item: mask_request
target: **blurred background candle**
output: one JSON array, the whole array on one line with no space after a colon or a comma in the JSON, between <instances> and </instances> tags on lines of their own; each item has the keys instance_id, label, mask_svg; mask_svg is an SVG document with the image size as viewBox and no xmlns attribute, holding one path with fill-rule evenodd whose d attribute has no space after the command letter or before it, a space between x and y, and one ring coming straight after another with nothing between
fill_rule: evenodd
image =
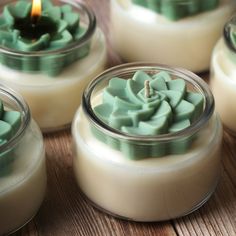
<instances>
[{"instance_id":1,"label":"blurred background candle","mask_svg":"<svg viewBox=\"0 0 236 236\"><path fill-rule=\"evenodd\" d=\"M224 24L229 18L236 8L236 3L232 0L210 0L204 1L160 0L147 1L141 0L111 0L111 21L110 32L114 49L119 53L124 60L129 62L136 61L146 61L182 67L195 72L201 72L209 69L210 59L213 48L216 42L220 37Z\"/></svg>"},{"instance_id":2,"label":"blurred background candle","mask_svg":"<svg viewBox=\"0 0 236 236\"><path fill-rule=\"evenodd\" d=\"M224 34L217 44L214 50L212 57L211 71L210 82L211 88L214 95L216 104L216 108L221 118L223 123L229 132L235 135L236 133L236 108L235 104L236 90L236 15L231 20L226 23L224 30Z\"/></svg>"},{"instance_id":3,"label":"blurred background candle","mask_svg":"<svg viewBox=\"0 0 236 236\"><path fill-rule=\"evenodd\" d=\"M94 76L103 70L106 64L106 49L104 36L100 29L96 27L96 20L94 14L82 4L69 0L35 1L33 7L30 0L23 1L5 0L0 3L0 82L9 86L20 92L28 102L33 116L43 131L51 131L61 129L67 127L71 122L76 109L80 105L81 94L84 88Z\"/></svg>"}]
</instances>

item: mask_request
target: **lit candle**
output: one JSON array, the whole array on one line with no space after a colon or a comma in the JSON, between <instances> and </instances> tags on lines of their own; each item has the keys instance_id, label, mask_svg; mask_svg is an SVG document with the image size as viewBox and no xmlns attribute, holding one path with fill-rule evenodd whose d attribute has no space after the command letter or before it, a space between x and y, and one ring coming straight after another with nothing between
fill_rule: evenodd
<instances>
[{"instance_id":1,"label":"lit candle","mask_svg":"<svg viewBox=\"0 0 236 236\"><path fill-rule=\"evenodd\" d=\"M64 128L69 126L76 110L80 103L80 99L83 89L93 77L105 69L106 61L106 45L104 36L100 29L96 29L96 20L94 14L82 4L71 1L42 1L38 0L20 1L13 0L8 5L2 4L0 10L0 55L0 82L20 92L24 97L30 106L33 116L41 128L45 131L50 131Z\"/></svg>"},{"instance_id":2,"label":"lit candle","mask_svg":"<svg viewBox=\"0 0 236 236\"><path fill-rule=\"evenodd\" d=\"M223 123L228 131L235 135L236 133L236 121L235 123L236 115L236 109L235 105L236 93L236 17L233 17L225 26L224 30L224 34L217 44L215 48L212 56L212 60L210 82L211 88L213 93L215 97L216 104L216 108L221 118Z\"/></svg>"},{"instance_id":3,"label":"lit candle","mask_svg":"<svg viewBox=\"0 0 236 236\"><path fill-rule=\"evenodd\" d=\"M79 25L79 14L73 13L72 8L63 6L61 7L51 5L50 2L45 2L42 11L41 0L33 0L31 8L31 2L24 1L20 1L15 4L5 6L3 12L3 21L2 26L7 25L9 27L2 27L2 31L12 35L12 39L8 41L2 37L1 44L10 48L21 51L30 51L53 50L65 47L82 37L85 29ZM26 9L21 14L22 9Z\"/></svg>"},{"instance_id":4,"label":"lit candle","mask_svg":"<svg viewBox=\"0 0 236 236\"><path fill-rule=\"evenodd\" d=\"M75 154L73 162L74 171L79 187L88 198L100 208L116 216L137 221L156 221L167 220L185 215L192 211L209 197L216 185L219 176L221 153L222 128L218 119L214 113L214 102L213 97L207 85L195 75L187 71L163 66L143 64L125 64L108 70L101 74L94 80L90 84L84 92L82 105L76 114L72 127L72 131Z\"/></svg>"},{"instance_id":5,"label":"lit candle","mask_svg":"<svg viewBox=\"0 0 236 236\"><path fill-rule=\"evenodd\" d=\"M222 29L224 24L236 9L236 4L234 0L191 0L187 1L177 0L154 0L150 1L142 0L111 0L111 20L110 35L112 40L112 44L114 48L124 60L129 62L138 61L146 61L181 67L196 72L204 71L209 69L210 59L213 48L215 44L220 37Z\"/></svg>"}]
</instances>

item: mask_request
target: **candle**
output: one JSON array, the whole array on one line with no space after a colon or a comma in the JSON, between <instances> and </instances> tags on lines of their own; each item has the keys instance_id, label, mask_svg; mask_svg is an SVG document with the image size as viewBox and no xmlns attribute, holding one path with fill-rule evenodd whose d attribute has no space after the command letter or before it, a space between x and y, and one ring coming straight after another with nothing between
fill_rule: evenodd
<instances>
[{"instance_id":1,"label":"candle","mask_svg":"<svg viewBox=\"0 0 236 236\"><path fill-rule=\"evenodd\" d=\"M214 102L212 94L206 84L199 78L188 71L156 65L140 64L128 64L112 68L97 77L87 88L84 93L82 106L77 112L73 122L72 131L75 152L73 166L78 185L83 192L96 206L116 216L137 221L158 221L171 219L185 215L197 208L211 196L217 183L220 169L222 128L218 118L214 113ZM149 96L145 96L148 89Z\"/></svg>"},{"instance_id":2,"label":"candle","mask_svg":"<svg viewBox=\"0 0 236 236\"><path fill-rule=\"evenodd\" d=\"M92 78L104 69L106 62L106 49L104 36L100 29L96 29L96 19L92 12L82 4L69 1L66 4L62 1L43 1L41 7L36 5L41 2L35 0L33 7L31 1L18 1L12 0L8 5L4 4L0 5L0 40L0 82L11 87L21 93L29 104L33 116L43 131L51 131L61 129L67 127L71 122L76 109L80 103L80 96L83 89Z\"/></svg>"},{"instance_id":3,"label":"candle","mask_svg":"<svg viewBox=\"0 0 236 236\"><path fill-rule=\"evenodd\" d=\"M224 36L220 39L215 48L212 56L212 60L210 82L211 88L213 93L215 97L216 104L216 108L220 116L222 121L226 128L229 132L235 135L236 131L236 126L235 122L236 114L236 109L234 103L234 98L236 95L236 82L235 78L236 72L236 27L236 17L234 17L225 25L224 32Z\"/></svg>"},{"instance_id":4,"label":"candle","mask_svg":"<svg viewBox=\"0 0 236 236\"><path fill-rule=\"evenodd\" d=\"M40 130L33 120L31 120L28 108L21 96L13 91L1 86L0 91L1 107L0 111L1 115L0 124L0 180L0 235L7 235L25 225L37 212L43 200L45 192L46 186L45 155L43 140Z\"/></svg>"},{"instance_id":5,"label":"candle","mask_svg":"<svg viewBox=\"0 0 236 236\"><path fill-rule=\"evenodd\" d=\"M213 47L220 37L223 26L230 16L236 9L235 1L230 0L210 1L179 1L161 1L157 0L149 1L137 1L111 0L111 23L110 32L114 49L117 51L124 60L129 62L136 61L148 61L182 67L195 72L201 72L209 69L210 59Z\"/></svg>"}]
</instances>

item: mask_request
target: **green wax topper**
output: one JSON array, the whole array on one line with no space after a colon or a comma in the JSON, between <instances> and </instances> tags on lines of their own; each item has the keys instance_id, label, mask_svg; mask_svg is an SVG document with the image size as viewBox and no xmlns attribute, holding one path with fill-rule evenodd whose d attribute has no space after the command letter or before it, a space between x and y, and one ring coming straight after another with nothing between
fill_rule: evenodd
<instances>
[{"instance_id":1,"label":"green wax topper","mask_svg":"<svg viewBox=\"0 0 236 236\"><path fill-rule=\"evenodd\" d=\"M182 79L172 79L170 75L164 71L151 76L142 71L137 71L132 78L127 80L119 78L113 78L109 81L109 85L104 90L102 104L94 107L94 111L97 117L109 126L113 128L128 134L138 136L156 136L180 131L189 127L195 121L199 118L203 111L204 99L202 94L186 90L186 82ZM172 153L181 153L185 152L191 143L192 137L182 140L178 140L179 145L176 145L176 141L169 144L157 144L148 146L144 146L133 143L128 143L124 141L118 141L100 134L98 130L93 129L95 136L113 147L122 151L128 157L132 159L139 159L147 157L158 157Z\"/></svg>"},{"instance_id":2,"label":"green wax topper","mask_svg":"<svg viewBox=\"0 0 236 236\"><path fill-rule=\"evenodd\" d=\"M163 15L169 19L173 21L176 21L186 17L195 15L200 13L203 12L212 10L218 7L219 3L219 0L147 0L132 0L133 3L142 6L160 14Z\"/></svg>"},{"instance_id":3,"label":"green wax topper","mask_svg":"<svg viewBox=\"0 0 236 236\"><path fill-rule=\"evenodd\" d=\"M21 122L21 116L20 112L4 110L3 104L1 100L0 103L0 146L1 146L11 139L19 129ZM14 160L13 149L10 148L4 152L0 152L0 175L8 173L10 166L11 162Z\"/></svg>"},{"instance_id":4,"label":"green wax topper","mask_svg":"<svg viewBox=\"0 0 236 236\"><path fill-rule=\"evenodd\" d=\"M42 3L42 12L40 16L32 16L32 5L31 1L24 0L20 0L13 4L9 4L4 7L2 15L0 15L0 46L20 52L49 52L53 50L59 50L67 47L79 41L86 31L84 27L80 25L80 16L78 13L74 12L71 6L66 4L61 6L53 5L50 0L44 0ZM57 53L46 56L28 58L23 56L20 58L16 58L5 55L6 54L0 56L0 62L5 65L17 70L28 72L39 72L54 76L58 75L63 69L65 67L77 60L87 56L89 52L90 45L87 42L84 46L69 53L65 53L61 55Z\"/></svg>"}]
</instances>

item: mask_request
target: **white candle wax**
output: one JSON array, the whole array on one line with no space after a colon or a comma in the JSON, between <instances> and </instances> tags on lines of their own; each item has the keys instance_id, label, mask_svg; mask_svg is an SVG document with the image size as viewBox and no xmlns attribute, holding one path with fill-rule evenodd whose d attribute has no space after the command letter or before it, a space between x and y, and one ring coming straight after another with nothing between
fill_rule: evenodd
<instances>
[{"instance_id":1,"label":"white candle wax","mask_svg":"<svg viewBox=\"0 0 236 236\"><path fill-rule=\"evenodd\" d=\"M90 200L101 208L115 215L120 216L137 221L157 221L178 217L186 214L201 206L210 196L213 192L218 180L219 175L221 154L220 153L222 130L218 120L214 117L207 127L199 134L200 136L187 153L180 155L171 155L160 158L148 158L143 160L135 161L126 159L121 152L114 149L96 139L90 131L90 125L82 112L78 111L72 130L75 143L74 171L78 183L81 189Z\"/></svg>"}]
</instances>

